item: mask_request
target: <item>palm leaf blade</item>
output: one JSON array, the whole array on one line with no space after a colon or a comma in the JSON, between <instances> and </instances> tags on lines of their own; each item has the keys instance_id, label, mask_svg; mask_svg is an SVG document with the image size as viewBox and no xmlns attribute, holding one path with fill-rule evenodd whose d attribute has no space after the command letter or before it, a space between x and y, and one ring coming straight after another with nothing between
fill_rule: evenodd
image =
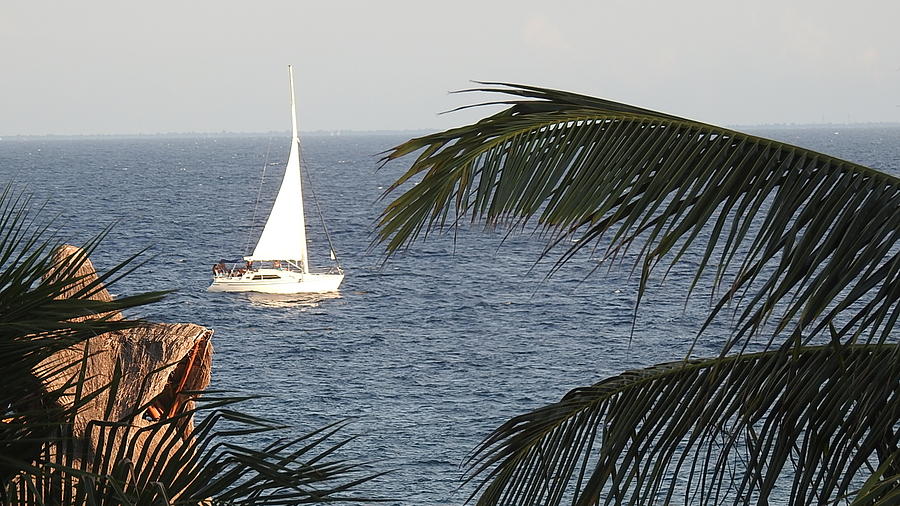
<instances>
[{"instance_id":1,"label":"palm leaf blade","mask_svg":"<svg viewBox=\"0 0 900 506\"><path fill-rule=\"evenodd\" d=\"M732 501L737 497L767 498L783 478L784 466L797 462L791 493L799 505L838 498L851 491L853 482L882 448L897 449L897 435L884 431L898 416L895 398L900 392L896 379L900 373L900 347L893 345L861 345L844 349L809 347L800 349L793 360L779 351L733 357L664 364L610 378L591 387L572 390L560 402L517 417L502 425L478 447L470 460L470 480L482 475L480 504L561 504L560 491L579 483L573 497L578 504L593 504L600 496L618 502L636 500L640 503L668 502L680 494L686 504L717 504L725 497L710 492L731 473L736 489L727 494ZM674 477L681 472L690 478L676 487ZM710 461L705 454L714 448L718 455ZM702 502L695 494L706 493Z\"/></svg>"},{"instance_id":2,"label":"palm leaf blade","mask_svg":"<svg viewBox=\"0 0 900 506\"><path fill-rule=\"evenodd\" d=\"M640 242L641 278L639 301L655 268L666 255L672 266L713 222L696 271L694 284L710 267L716 251L715 283L725 284L717 309L745 290L752 296L742 300L738 331L726 350L758 331L780 306L775 332L816 334L836 323L840 340L850 337L860 325L846 327L846 322L876 321L880 326L869 329L866 339L882 343L900 309L888 298L866 305L881 290L897 290L895 251L900 222L900 181L896 177L806 149L660 113L575 94L524 86L503 85L480 90L513 95L508 109L466 127L415 139L386 153L385 162L425 148L397 185L416 176L423 179L387 205L378 224L378 237L391 253L406 247L428 230L446 227L448 214L467 215L488 225L521 225L537 214L538 228L550 234L551 245L572 239L554 269L603 237L609 237L607 255L623 255L633 243ZM863 301L863 310L850 308Z\"/></svg>"}]
</instances>

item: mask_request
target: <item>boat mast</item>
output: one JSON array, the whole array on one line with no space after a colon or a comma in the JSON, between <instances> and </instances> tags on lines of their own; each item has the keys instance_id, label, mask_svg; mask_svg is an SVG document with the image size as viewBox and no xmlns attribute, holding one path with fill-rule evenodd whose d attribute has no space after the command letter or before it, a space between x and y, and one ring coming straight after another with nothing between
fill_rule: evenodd
<instances>
[{"instance_id":1,"label":"boat mast","mask_svg":"<svg viewBox=\"0 0 900 506\"><path fill-rule=\"evenodd\" d=\"M298 161L302 161L300 146L297 123L295 100L293 72L292 65L288 65L290 81L291 103L292 135L292 144L291 149L297 151ZM302 182L297 185L301 188L300 195L298 196L300 209L299 218L299 227L302 233L301 248L301 256L300 260L303 273L308 275L309 267L305 228L305 222L302 191ZM302 172L302 162L301 163L301 174ZM300 178L302 180L302 174Z\"/></svg>"},{"instance_id":2,"label":"boat mast","mask_svg":"<svg viewBox=\"0 0 900 506\"><path fill-rule=\"evenodd\" d=\"M292 65L288 65L290 81L291 103L292 134L292 142L299 142L295 104L294 85L293 72Z\"/></svg>"}]
</instances>

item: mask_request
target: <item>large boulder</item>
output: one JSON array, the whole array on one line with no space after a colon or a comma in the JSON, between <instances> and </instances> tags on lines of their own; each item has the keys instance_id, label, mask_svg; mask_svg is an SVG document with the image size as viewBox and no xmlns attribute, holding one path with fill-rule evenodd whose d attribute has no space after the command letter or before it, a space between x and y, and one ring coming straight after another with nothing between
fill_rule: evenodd
<instances>
[{"instance_id":1,"label":"large boulder","mask_svg":"<svg viewBox=\"0 0 900 506\"><path fill-rule=\"evenodd\" d=\"M63 396L50 396L59 408L65 409L80 404L71 423L71 439L44 447L41 458L97 473L110 473L123 461L127 461L136 475L145 470L155 475L168 464L167 460L190 441L193 428L192 411L196 396L210 384L213 347L211 343L212 330L192 323L142 323L132 328L104 333L56 353L39 365L35 373L44 392L64 392ZM77 277L79 281L71 286L62 297L70 297L98 280L92 261L84 259ZM66 260L85 255L81 249L66 245L56 251L57 266L72 264ZM112 297L105 287L99 285L88 292L87 297L99 301L113 301ZM78 319L103 318L121 321L125 316L116 312L83 317Z\"/></svg>"}]
</instances>

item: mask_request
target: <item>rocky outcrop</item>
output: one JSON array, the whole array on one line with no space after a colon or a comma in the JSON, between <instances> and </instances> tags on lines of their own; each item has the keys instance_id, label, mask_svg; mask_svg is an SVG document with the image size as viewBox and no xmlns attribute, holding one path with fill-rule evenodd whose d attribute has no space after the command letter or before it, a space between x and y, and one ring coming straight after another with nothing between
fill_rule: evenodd
<instances>
[{"instance_id":1,"label":"rocky outcrop","mask_svg":"<svg viewBox=\"0 0 900 506\"><path fill-rule=\"evenodd\" d=\"M42 363L35 372L45 392L66 392L56 401L62 409L80 404L71 426L74 448L49 447L43 455L52 460L64 454L71 466L106 474L124 457L132 465L159 468L191 438L193 422L190 412L197 394L209 385L213 350L211 342L212 330L196 324L143 323L133 328L104 333L58 352ZM78 280L63 297L70 297L97 283L97 275L90 260L85 258L77 275ZM64 246L57 251L57 265L63 268L72 263L65 261L85 254L75 246ZM97 285L82 295L94 300L113 301L105 287ZM89 316L78 319L100 318L123 320L123 315L116 312Z\"/></svg>"}]
</instances>

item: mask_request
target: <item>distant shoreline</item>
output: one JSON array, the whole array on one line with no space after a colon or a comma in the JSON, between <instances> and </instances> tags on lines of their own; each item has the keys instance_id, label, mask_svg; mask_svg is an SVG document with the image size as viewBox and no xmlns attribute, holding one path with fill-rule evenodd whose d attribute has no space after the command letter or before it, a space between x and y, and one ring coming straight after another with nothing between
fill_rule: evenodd
<instances>
[{"instance_id":1,"label":"distant shoreline","mask_svg":"<svg viewBox=\"0 0 900 506\"><path fill-rule=\"evenodd\" d=\"M0 135L0 141L5 140L82 140L115 139L164 138L226 138L249 137L274 137L279 138L290 137L290 131L257 132L174 132L152 133L114 134L45 134L41 135L29 134ZM437 129L432 130L422 129L420 130L399 130L365 131L348 130L332 131L312 131L300 133L301 138L310 137L372 136L415 136L424 135L438 131Z\"/></svg>"},{"instance_id":2,"label":"distant shoreline","mask_svg":"<svg viewBox=\"0 0 900 506\"><path fill-rule=\"evenodd\" d=\"M743 125L733 125L725 127L733 130L754 129L824 129L841 128L845 129L868 128L893 128L900 127L900 122L872 122L868 123L823 123L801 124L789 124L779 123L765 124Z\"/></svg>"},{"instance_id":3,"label":"distant shoreline","mask_svg":"<svg viewBox=\"0 0 900 506\"><path fill-rule=\"evenodd\" d=\"M73 140L120 139L153 138L216 138L239 137L282 137L289 135L289 131L255 132L174 132L152 133L112 134L24 134L0 135L0 140ZM872 123L834 123L788 124L780 123L748 125L729 125L724 128L740 131L762 129L779 129L783 130L798 129L851 129L874 128L895 128L900 127L900 122L874 122ZM442 129L411 129L409 130L341 130L329 131L321 130L301 132L301 137L377 136L405 136L412 137L430 134Z\"/></svg>"}]
</instances>

